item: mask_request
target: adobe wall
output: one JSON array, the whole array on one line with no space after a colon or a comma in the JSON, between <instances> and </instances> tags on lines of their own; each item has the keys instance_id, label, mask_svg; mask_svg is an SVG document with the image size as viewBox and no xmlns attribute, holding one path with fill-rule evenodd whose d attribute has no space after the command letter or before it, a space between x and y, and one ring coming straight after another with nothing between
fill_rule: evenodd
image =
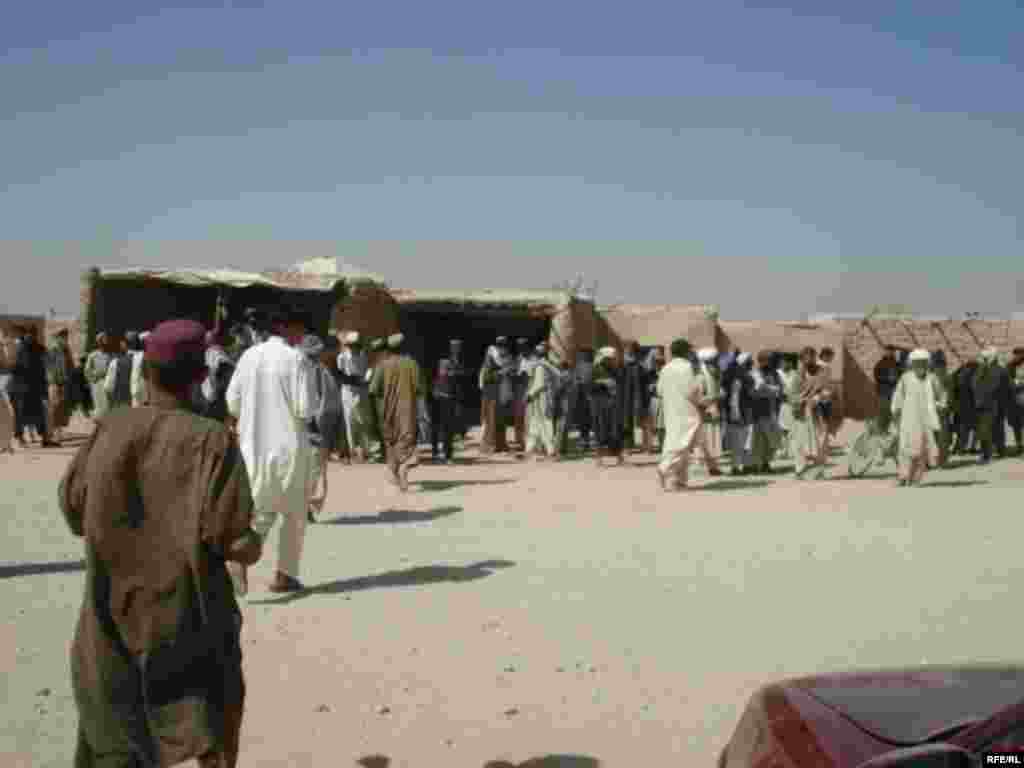
<instances>
[{"instance_id":1,"label":"adobe wall","mask_svg":"<svg viewBox=\"0 0 1024 768\"><path fill-rule=\"evenodd\" d=\"M385 287L372 284L357 284L350 287L349 292L334 308L331 327L338 335L356 330L366 343L376 338L385 338L400 331L399 305Z\"/></svg>"},{"instance_id":2,"label":"adobe wall","mask_svg":"<svg viewBox=\"0 0 1024 768\"><path fill-rule=\"evenodd\" d=\"M1024 346L1024 321L998 320L933 320L885 317L881 318L837 320L842 330L853 376L857 381L857 411L864 414L856 418L869 418L877 414L878 403L873 376L874 367L881 358L886 344L906 349L924 348L932 352L941 349L945 354L950 368L954 370L968 360L976 358L983 348L991 345L1006 353L1014 347Z\"/></svg>"}]
</instances>

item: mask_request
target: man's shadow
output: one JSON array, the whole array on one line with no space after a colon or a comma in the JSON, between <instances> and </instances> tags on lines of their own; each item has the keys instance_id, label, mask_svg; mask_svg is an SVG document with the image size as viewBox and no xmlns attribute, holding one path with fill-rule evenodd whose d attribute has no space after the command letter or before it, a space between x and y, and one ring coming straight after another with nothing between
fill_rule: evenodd
<instances>
[{"instance_id":1,"label":"man's shadow","mask_svg":"<svg viewBox=\"0 0 1024 768\"><path fill-rule=\"evenodd\" d=\"M317 523L323 525L335 525L346 526L384 524L402 524L424 522L429 522L463 512L463 506L446 506L425 511L405 510L392 509L383 511L376 515L344 516L323 520L318 520Z\"/></svg>"},{"instance_id":2,"label":"man's shadow","mask_svg":"<svg viewBox=\"0 0 1024 768\"><path fill-rule=\"evenodd\" d=\"M482 480L426 480L418 481L414 479L409 484L414 487L418 486L423 492L440 492L466 486L480 486L501 485L516 482L512 479Z\"/></svg>"},{"instance_id":3,"label":"man's shadow","mask_svg":"<svg viewBox=\"0 0 1024 768\"><path fill-rule=\"evenodd\" d=\"M75 561L68 561L41 563L8 564L0 565L0 579L34 575L43 575L84 571L87 565L83 559Z\"/></svg>"},{"instance_id":4,"label":"man's shadow","mask_svg":"<svg viewBox=\"0 0 1024 768\"><path fill-rule=\"evenodd\" d=\"M491 560L464 566L432 565L387 572L375 575L334 581L314 586L277 598L248 601L253 604L284 604L316 594L329 595L343 594L380 588L419 586L440 583L461 583L478 580L488 576L499 570L515 566L515 562L504 560Z\"/></svg>"},{"instance_id":5,"label":"man's shadow","mask_svg":"<svg viewBox=\"0 0 1024 768\"><path fill-rule=\"evenodd\" d=\"M577 755L549 755L542 757L534 758L518 764L505 761L489 761L482 768L599 768L600 762L594 758ZM365 756L357 761L357 765L363 768L389 768L391 764L390 758L381 755Z\"/></svg>"}]
</instances>

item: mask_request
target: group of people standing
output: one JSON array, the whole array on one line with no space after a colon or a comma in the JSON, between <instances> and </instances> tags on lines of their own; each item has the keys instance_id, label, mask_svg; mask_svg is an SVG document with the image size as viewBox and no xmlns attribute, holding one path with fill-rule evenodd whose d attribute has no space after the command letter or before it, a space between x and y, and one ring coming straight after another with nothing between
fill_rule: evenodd
<instances>
[{"instance_id":1,"label":"group of people standing","mask_svg":"<svg viewBox=\"0 0 1024 768\"><path fill-rule=\"evenodd\" d=\"M954 371L950 372L944 352L917 349L900 359L896 348L889 346L876 366L874 374L880 405L877 428L888 433L894 421L899 424L893 435L899 434L900 485L918 485L928 466L946 466L950 456L977 454L982 465L1008 455L1007 426L1013 432L1018 455L1024 455L1022 436L1024 413L1024 348L1015 348L1007 361L1000 361L997 348L987 347L974 359L967 360Z\"/></svg>"},{"instance_id":2,"label":"group of people standing","mask_svg":"<svg viewBox=\"0 0 1024 768\"><path fill-rule=\"evenodd\" d=\"M78 405L87 404L80 381L81 367L75 365L69 347L67 329L55 334L50 347L46 348L39 339L38 329L34 326L14 327L12 336L0 339L0 453L13 453L14 440L24 449L29 431L34 431L45 448L59 446L63 431L69 425L72 409Z\"/></svg>"}]
</instances>

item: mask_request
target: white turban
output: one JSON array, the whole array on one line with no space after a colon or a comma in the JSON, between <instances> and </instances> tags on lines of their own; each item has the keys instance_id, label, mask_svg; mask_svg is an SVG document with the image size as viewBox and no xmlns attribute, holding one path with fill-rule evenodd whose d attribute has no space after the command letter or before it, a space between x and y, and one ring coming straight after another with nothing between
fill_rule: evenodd
<instances>
[{"instance_id":1,"label":"white turban","mask_svg":"<svg viewBox=\"0 0 1024 768\"><path fill-rule=\"evenodd\" d=\"M713 347L707 347L699 350L697 354L700 361L705 362L711 362L717 359L718 355L717 349Z\"/></svg>"},{"instance_id":2,"label":"white turban","mask_svg":"<svg viewBox=\"0 0 1024 768\"><path fill-rule=\"evenodd\" d=\"M930 353L924 349L916 349L910 353L909 358L910 362L926 362L930 361L931 357Z\"/></svg>"}]
</instances>

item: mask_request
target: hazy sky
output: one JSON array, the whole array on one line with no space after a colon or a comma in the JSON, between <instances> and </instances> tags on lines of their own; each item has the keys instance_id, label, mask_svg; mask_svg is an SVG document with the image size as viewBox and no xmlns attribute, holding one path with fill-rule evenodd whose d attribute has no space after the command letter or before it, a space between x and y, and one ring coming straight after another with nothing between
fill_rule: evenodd
<instances>
[{"instance_id":1,"label":"hazy sky","mask_svg":"<svg viewBox=\"0 0 1024 768\"><path fill-rule=\"evenodd\" d=\"M806 0L802 2L532 2L266 2L158 4L142 0L36 1L7 12L0 28L0 195L1 311L75 311L80 270L87 266L229 266L254 269L328 254L383 275L397 286L431 288L544 287L579 272L599 283L599 301L719 303L726 318L794 318L805 312L861 311L874 302L900 302L924 312L1009 311L1024 301L1021 265L1024 162L1024 6L1013 0L900 2L896 0Z\"/></svg>"}]
</instances>

